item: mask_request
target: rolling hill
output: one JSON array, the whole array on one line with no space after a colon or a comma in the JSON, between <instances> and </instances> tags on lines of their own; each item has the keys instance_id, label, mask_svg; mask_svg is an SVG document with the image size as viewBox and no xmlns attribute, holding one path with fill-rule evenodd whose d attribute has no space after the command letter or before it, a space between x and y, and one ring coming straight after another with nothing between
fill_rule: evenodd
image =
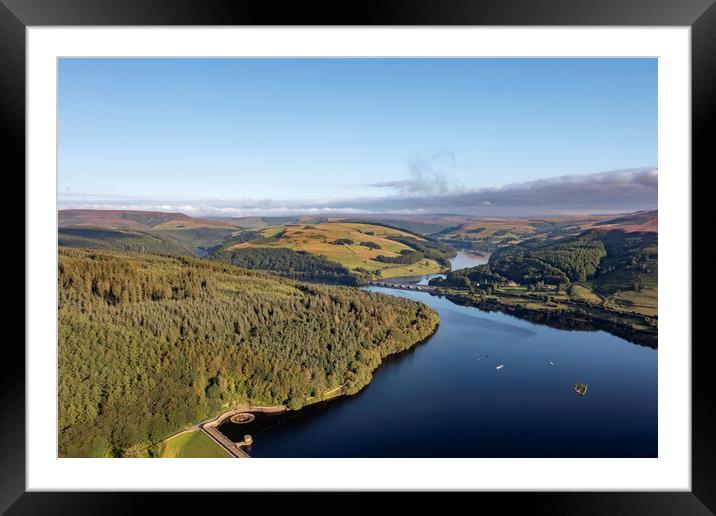
<instances>
[{"instance_id":1,"label":"rolling hill","mask_svg":"<svg viewBox=\"0 0 716 516\"><path fill-rule=\"evenodd\" d=\"M448 269L447 257L454 253L450 247L429 240L416 234L382 225L353 222L321 222L323 223L281 225L262 228L251 233L251 238L225 246L223 252L239 252L249 249L261 248L268 249L287 249L297 252L318 256L341 265L353 273L366 278L387 278L435 273Z\"/></svg>"},{"instance_id":2,"label":"rolling hill","mask_svg":"<svg viewBox=\"0 0 716 516\"><path fill-rule=\"evenodd\" d=\"M201 219L179 213L109 210L61 210L58 214L58 242L61 247L86 248L203 257L207 256L243 267L267 270L295 279L352 285L362 280L434 273L449 268L447 257L452 255L452 247L432 241L410 231L379 224L328 220L324 217L248 217L229 219Z\"/></svg>"},{"instance_id":3,"label":"rolling hill","mask_svg":"<svg viewBox=\"0 0 716 516\"><path fill-rule=\"evenodd\" d=\"M494 252L527 242L548 242L577 236L587 230L604 231L620 230L627 233L657 233L659 213L655 210L618 215L568 216L545 218L472 218L449 215L408 215L402 216L372 215L355 219L309 216L277 217L245 217L230 219L201 219L179 213L109 210L63 210L58 213L58 240L60 246L180 255L207 256L239 266L267 270L295 279L353 284L365 280L437 273L449 268L447 258L453 255L453 246L475 252ZM281 253L270 250L283 249Z\"/></svg>"},{"instance_id":4,"label":"rolling hill","mask_svg":"<svg viewBox=\"0 0 716 516\"><path fill-rule=\"evenodd\" d=\"M204 256L208 253L210 248L221 244L233 235L239 228L226 221L196 218L180 213L169 213L148 211L100 210L60 210L58 214L58 244L64 247L79 247L126 251L148 252L164 254Z\"/></svg>"},{"instance_id":5,"label":"rolling hill","mask_svg":"<svg viewBox=\"0 0 716 516\"><path fill-rule=\"evenodd\" d=\"M211 220L191 217L182 213L170 213L154 211L108 210L59 210L58 215L58 227L73 227L84 226L120 229L154 230L202 227L218 227L231 228L235 226L228 222L220 220Z\"/></svg>"},{"instance_id":6,"label":"rolling hill","mask_svg":"<svg viewBox=\"0 0 716 516\"><path fill-rule=\"evenodd\" d=\"M187 256L195 254L191 249L175 239L166 236L159 232L124 229L117 229L89 226L85 227L58 227L58 243L59 247L76 248L87 248L109 250L144 252Z\"/></svg>"},{"instance_id":7,"label":"rolling hill","mask_svg":"<svg viewBox=\"0 0 716 516\"><path fill-rule=\"evenodd\" d=\"M625 232L650 232L654 233L658 232L658 210L644 211L637 212L596 223L591 227L610 230L615 229L619 229Z\"/></svg>"},{"instance_id":8,"label":"rolling hill","mask_svg":"<svg viewBox=\"0 0 716 516\"><path fill-rule=\"evenodd\" d=\"M589 229L620 230L627 232L658 232L658 211L654 210L620 215L568 216L541 218L480 218L463 222L431 236L457 247L479 252L490 252L520 243L532 238L551 239L575 236Z\"/></svg>"},{"instance_id":9,"label":"rolling hill","mask_svg":"<svg viewBox=\"0 0 716 516\"><path fill-rule=\"evenodd\" d=\"M544 240L536 238L498 250L492 254L487 264L452 272L444 279L431 280L432 285L472 290L482 290L503 287L511 282L535 290L548 288L552 292L566 292L573 300L595 302L611 309L633 311L646 316L656 316L658 305L658 234L650 231L642 232L608 229L593 228L575 236ZM628 226L632 225L632 219L623 222Z\"/></svg>"}]
</instances>

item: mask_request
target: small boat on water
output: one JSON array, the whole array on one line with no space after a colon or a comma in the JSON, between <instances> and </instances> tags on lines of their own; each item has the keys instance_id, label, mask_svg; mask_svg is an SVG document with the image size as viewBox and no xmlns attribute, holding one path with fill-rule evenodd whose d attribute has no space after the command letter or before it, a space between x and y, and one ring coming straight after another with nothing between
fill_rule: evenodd
<instances>
[{"instance_id":1,"label":"small boat on water","mask_svg":"<svg viewBox=\"0 0 716 516\"><path fill-rule=\"evenodd\" d=\"M499 370L503 368L505 366L501 364L500 364L496 366L496 369Z\"/></svg>"},{"instance_id":2,"label":"small boat on water","mask_svg":"<svg viewBox=\"0 0 716 516\"><path fill-rule=\"evenodd\" d=\"M581 396L584 396L586 393L588 388L588 384L581 383L577 383L574 388L575 388L576 393Z\"/></svg>"}]
</instances>

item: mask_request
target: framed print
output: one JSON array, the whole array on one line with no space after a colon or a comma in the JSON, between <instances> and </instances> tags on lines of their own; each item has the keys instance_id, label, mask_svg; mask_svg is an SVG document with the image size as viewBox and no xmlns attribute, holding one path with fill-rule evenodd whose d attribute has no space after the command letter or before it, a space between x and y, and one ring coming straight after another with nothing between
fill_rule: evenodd
<instances>
[{"instance_id":1,"label":"framed print","mask_svg":"<svg viewBox=\"0 0 716 516\"><path fill-rule=\"evenodd\" d=\"M12 423L3 432L2 506L11 514L131 511L130 491L524 491L519 499L489 498L512 509L525 502L548 513L600 512L708 514L713 508L713 418L702 328L708 303L692 301L692 278L703 284L714 256L692 249L705 230L706 189L691 185L711 153L715 8L707 1L657 7L641 1L575 8L566 2L520 5L456 2L438 10L419 4L365 7L350 20L330 11L282 11L219 3L131 4L121 11L103 2L2 2L4 121L10 130L9 147L26 176L26 348L8 369L3 401Z\"/></svg>"}]
</instances>

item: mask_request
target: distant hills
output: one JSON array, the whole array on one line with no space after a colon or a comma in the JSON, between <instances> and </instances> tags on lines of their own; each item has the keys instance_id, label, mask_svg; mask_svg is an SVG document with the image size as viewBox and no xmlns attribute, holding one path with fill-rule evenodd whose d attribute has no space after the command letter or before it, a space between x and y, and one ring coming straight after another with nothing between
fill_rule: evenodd
<instances>
[{"instance_id":1,"label":"distant hills","mask_svg":"<svg viewBox=\"0 0 716 516\"><path fill-rule=\"evenodd\" d=\"M178 213L111 210L63 210L58 213L58 243L61 248L83 248L124 252L203 257L248 269L255 269L296 280L358 286L374 279L422 275L448 270L456 249L492 254L488 265L452 272L443 280L434 280L433 285L449 293L453 300L525 311L531 317L537 312L570 314L571 320L585 318L613 328L631 328L640 333L655 333L658 314L658 210L622 214L539 218L473 218L455 215L377 215L366 217L334 217L312 216L205 219Z\"/></svg>"},{"instance_id":2,"label":"distant hills","mask_svg":"<svg viewBox=\"0 0 716 516\"><path fill-rule=\"evenodd\" d=\"M619 229L625 232L658 232L658 210L652 211L641 211L596 223L595 222L594 227L609 229Z\"/></svg>"},{"instance_id":3,"label":"distant hills","mask_svg":"<svg viewBox=\"0 0 716 516\"><path fill-rule=\"evenodd\" d=\"M658 210L616 215L566 216L543 218L479 218L471 219L432 235L433 237L456 247L478 252L490 252L534 238L558 238L577 235L590 229L609 230L620 230L626 232L658 232Z\"/></svg>"},{"instance_id":4,"label":"distant hills","mask_svg":"<svg viewBox=\"0 0 716 516\"><path fill-rule=\"evenodd\" d=\"M180 213L170 213L154 211L105 210L59 210L58 215L58 227L69 227L86 226L119 229L133 229L144 230L153 229L158 230L203 227L217 227L230 228L236 226L227 221L196 218Z\"/></svg>"},{"instance_id":5,"label":"distant hills","mask_svg":"<svg viewBox=\"0 0 716 516\"><path fill-rule=\"evenodd\" d=\"M296 278L331 278L346 283L349 276L374 277L390 277L431 273L445 269L451 246L474 252L490 253L531 240L549 241L576 236L588 230L657 233L659 213L655 210L616 215L566 216L543 218L474 218L458 215L406 215L380 214L357 217L293 216L271 217L199 218L180 213L119 210L61 210L58 214L58 242L61 247L88 248L203 257L210 256L245 267L288 268L275 271ZM304 259L300 254L315 256L319 261Z\"/></svg>"},{"instance_id":6,"label":"distant hills","mask_svg":"<svg viewBox=\"0 0 716 516\"><path fill-rule=\"evenodd\" d=\"M223 242L239 228L227 221L196 218L180 213L169 213L149 211L101 210L61 210L58 214L58 239L60 247L81 247L111 250L148 252L166 254L202 256L208 254L208 249Z\"/></svg>"}]
</instances>

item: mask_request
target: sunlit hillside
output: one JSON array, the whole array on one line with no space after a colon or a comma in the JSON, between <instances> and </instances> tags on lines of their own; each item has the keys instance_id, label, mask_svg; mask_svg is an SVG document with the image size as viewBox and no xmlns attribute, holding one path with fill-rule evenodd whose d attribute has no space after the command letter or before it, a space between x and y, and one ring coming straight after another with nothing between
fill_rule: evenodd
<instances>
[{"instance_id":1,"label":"sunlit hillside","mask_svg":"<svg viewBox=\"0 0 716 516\"><path fill-rule=\"evenodd\" d=\"M229 250L253 248L285 248L317 255L338 263L353 271L365 271L384 278L435 273L445 270L445 266L438 263L435 259L419 256L412 245L405 244L412 241L426 243L427 240L414 234L380 225L356 223L334 222L273 226L256 231L256 238L230 246ZM409 263L392 263L383 260L403 260Z\"/></svg>"}]
</instances>

